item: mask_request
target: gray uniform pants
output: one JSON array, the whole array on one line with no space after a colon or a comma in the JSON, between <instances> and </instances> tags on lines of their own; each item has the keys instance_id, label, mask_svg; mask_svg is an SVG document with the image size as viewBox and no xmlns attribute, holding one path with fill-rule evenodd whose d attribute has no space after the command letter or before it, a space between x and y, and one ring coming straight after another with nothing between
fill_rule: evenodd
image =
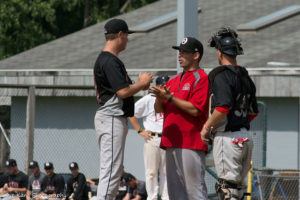
<instances>
[{"instance_id":1,"label":"gray uniform pants","mask_svg":"<svg viewBox=\"0 0 300 200\"><path fill-rule=\"evenodd\" d=\"M95 118L95 126L100 152L100 162L99 183L97 191L97 200L111 200L115 197L118 190L120 178L122 174L123 167L124 153L125 142L128 130L127 118L125 117L111 116L103 115L99 113L96 113Z\"/></svg>"},{"instance_id":2,"label":"gray uniform pants","mask_svg":"<svg viewBox=\"0 0 300 200\"><path fill-rule=\"evenodd\" d=\"M245 129L241 129L241 131L231 132L232 131L224 132L217 132L214 139L213 146L213 155L217 174L219 179L220 178L242 186L244 185L244 180L251 166L250 162L252 157L253 143L251 134ZM244 143L242 148L232 142L233 140L239 138L248 138L251 140ZM244 190L232 190L230 191L240 197L242 197Z\"/></svg>"},{"instance_id":3,"label":"gray uniform pants","mask_svg":"<svg viewBox=\"0 0 300 200\"><path fill-rule=\"evenodd\" d=\"M166 161L167 181L168 191L170 200L207 200L207 189L204 178L205 176L205 151L187 149L175 148L166 148Z\"/></svg>"}]
</instances>

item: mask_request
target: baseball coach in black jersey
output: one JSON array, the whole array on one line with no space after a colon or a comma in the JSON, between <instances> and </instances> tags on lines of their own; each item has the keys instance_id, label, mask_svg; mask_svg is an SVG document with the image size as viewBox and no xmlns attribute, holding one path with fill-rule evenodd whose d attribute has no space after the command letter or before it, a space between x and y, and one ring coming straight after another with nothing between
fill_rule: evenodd
<instances>
[{"instance_id":1,"label":"baseball coach in black jersey","mask_svg":"<svg viewBox=\"0 0 300 200\"><path fill-rule=\"evenodd\" d=\"M220 200L235 200L242 199L245 194L244 191L245 186L244 179L249 171L252 154L253 144L251 136L249 132L251 119L254 119L258 112L256 96L256 88L247 71L244 67L238 65L236 56L244 54L238 35L235 31L228 27L225 27L216 32L209 41L209 47L216 47L218 61L220 65L212 70L209 75L211 100L211 115L203 127L201 134L202 140L208 144L211 133L213 136L213 155L216 169L218 176L218 180L216 184L216 191Z\"/></svg>"}]
</instances>

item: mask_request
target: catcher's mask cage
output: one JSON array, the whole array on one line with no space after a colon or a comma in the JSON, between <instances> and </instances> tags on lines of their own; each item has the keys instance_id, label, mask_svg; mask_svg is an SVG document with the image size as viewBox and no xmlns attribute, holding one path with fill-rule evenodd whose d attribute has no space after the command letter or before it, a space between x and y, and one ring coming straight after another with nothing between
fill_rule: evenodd
<instances>
[{"instance_id":1,"label":"catcher's mask cage","mask_svg":"<svg viewBox=\"0 0 300 200\"><path fill-rule=\"evenodd\" d=\"M240 40L238 38L238 34L233 30L229 27L223 27L213 35L209 41L209 45L210 47L214 47L222 52L222 53L233 56L239 55L243 55L244 54L243 49L241 46Z\"/></svg>"}]
</instances>

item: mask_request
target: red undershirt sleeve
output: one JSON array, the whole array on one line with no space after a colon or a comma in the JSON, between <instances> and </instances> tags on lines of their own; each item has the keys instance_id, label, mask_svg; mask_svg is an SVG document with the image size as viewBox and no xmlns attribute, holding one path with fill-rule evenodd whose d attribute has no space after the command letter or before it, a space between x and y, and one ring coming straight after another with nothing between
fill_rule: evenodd
<instances>
[{"instance_id":1,"label":"red undershirt sleeve","mask_svg":"<svg viewBox=\"0 0 300 200\"><path fill-rule=\"evenodd\" d=\"M215 108L217 111L227 115L228 114L230 109L229 106L225 105L223 106L219 106Z\"/></svg>"}]
</instances>

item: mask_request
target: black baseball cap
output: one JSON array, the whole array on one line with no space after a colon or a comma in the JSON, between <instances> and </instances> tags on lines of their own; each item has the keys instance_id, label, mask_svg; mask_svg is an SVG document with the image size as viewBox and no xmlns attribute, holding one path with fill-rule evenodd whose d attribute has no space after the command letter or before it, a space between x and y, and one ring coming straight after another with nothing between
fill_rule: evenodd
<instances>
[{"instance_id":1,"label":"black baseball cap","mask_svg":"<svg viewBox=\"0 0 300 200\"><path fill-rule=\"evenodd\" d=\"M49 162L46 162L44 165L44 169L53 169L54 168L53 163Z\"/></svg>"},{"instance_id":2,"label":"black baseball cap","mask_svg":"<svg viewBox=\"0 0 300 200\"><path fill-rule=\"evenodd\" d=\"M34 161L31 161L29 164L29 168L32 169L32 168L39 167L38 162Z\"/></svg>"},{"instance_id":3,"label":"black baseball cap","mask_svg":"<svg viewBox=\"0 0 300 200\"><path fill-rule=\"evenodd\" d=\"M8 167L12 167L17 166L17 164L16 160L12 159L10 159L6 161L5 166Z\"/></svg>"},{"instance_id":4,"label":"black baseball cap","mask_svg":"<svg viewBox=\"0 0 300 200\"><path fill-rule=\"evenodd\" d=\"M168 80L169 80L169 76L167 75L161 75L157 77L156 80L156 85L165 85Z\"/></svg>"},{"instance_id":5,"label":"black baseball cap","mask_svg":"<svg viewBox=\"0 0 300 200\"><path fill-rule=\"evenodd\" d=\"M79 168L77 163L76 162L72 162L69 164L69 168L72 169L78 169Z\"/></svg>"},{"instance_id":6,"label":"black baseball cap","mask_svg":"<svg viewBox=\"0 0 300 200\"><path fill-rule=\"evenodd\" d=\"M109 34L113 34L121 32L120 31L130 34L134 33L134 31L128 29L128 25L127 24L124 20L120 19L117 19L115 18L110 20L105 24L104 29L104 33L105 35Z\"/></svg>"},{"instance_id":7,"label":"black baseball cap","mask_svg":"<svg viewBox=\"0 0 300 200\"><path fill-rule=\"evenodd\" d=\"M203 52L203 47L202 43L198 40L192 37L187 37L183 39L179 46L172 46L173 49L186 51L189 52L198 52L202 55L199 56L202 56Z\"/></svg>"}]
</instances>

